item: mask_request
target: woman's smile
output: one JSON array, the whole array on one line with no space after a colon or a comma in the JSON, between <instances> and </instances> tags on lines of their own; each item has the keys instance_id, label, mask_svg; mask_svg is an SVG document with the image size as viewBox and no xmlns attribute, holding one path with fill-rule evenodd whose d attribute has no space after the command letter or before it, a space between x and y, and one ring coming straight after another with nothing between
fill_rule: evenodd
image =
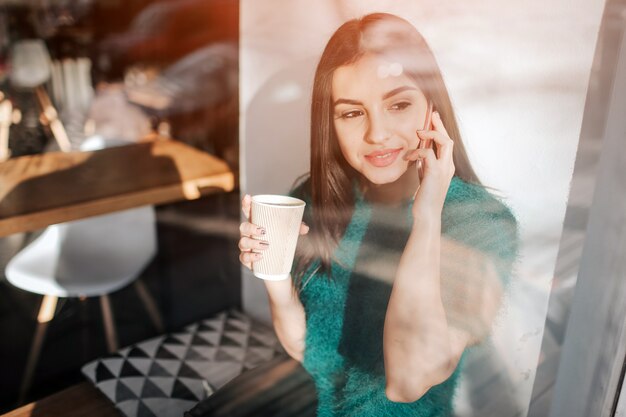
<instances>
[{"instance_id":1,"label":"woman's smile","mask_svg":"<svg viewBox=\"0 0 626 417\"><path fill-rule=\"evenodd\" d=\"M392 164L398 157L403 149L404 148L399 148L395 149L390 149L378 150L365 155L366 160L371 164L376 167L386 167Z\"/></svg>"}]
</instances>

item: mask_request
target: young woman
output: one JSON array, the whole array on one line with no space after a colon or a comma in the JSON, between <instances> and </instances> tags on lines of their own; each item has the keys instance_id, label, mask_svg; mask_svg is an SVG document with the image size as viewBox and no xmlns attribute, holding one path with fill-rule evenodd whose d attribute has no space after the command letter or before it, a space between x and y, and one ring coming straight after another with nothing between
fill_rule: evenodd
<instances>
[{"instance_id":1,"label":"young woman","mask_svg":"<svg viewBox=\"0 0 626 417\"><path fill-rule=\"evenodd\" d=\"M311 146L311 171L291 193L308 202L291 279L278 282L266 281L274 327L284 349L304 366L316 382L319 416L449 416L463 355L467 348L484 340L493 322L517 252L517 223L508 208L481 185L468 160L440 70L426 42L412 25L395 15L373 14L343 24L329 40L316 70L312 100ZM246 221L241 225L240 260L247 267L263 256L262 229ZM246 195L241 205L245 215L249 217L250 197Z\"/></svg>"}]
</instances>

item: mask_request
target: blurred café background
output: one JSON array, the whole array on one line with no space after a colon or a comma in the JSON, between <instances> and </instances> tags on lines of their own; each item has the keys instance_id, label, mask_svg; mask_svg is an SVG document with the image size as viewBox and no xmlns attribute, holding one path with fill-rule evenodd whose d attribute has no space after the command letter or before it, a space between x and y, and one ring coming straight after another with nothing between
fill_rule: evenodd
<instances>
[{"instance_id":1,"label":"blurred caf\u00e9 background","mask_svg":"<svg viewBox=\"0 0 626 417\"><path fill-rule=\"evenodd\" d=\"M240 277L237 248L239 216L238 169L238 0L60 0L1 0L0 11L0 167L30 157L104 148L113 153L84 175L106 179L140 162L125 156L119 145L183 144L183 162L190 167L189 155L197 158L201 170L207 153L226 163L219 168L234 175L219 193L211 187L192 198L165 197L155 202L169 201L143 214L129 212L121 225L134 224L149 216L152 224L128 230L138 245L149 241L143 253L135 247L124 247L143 259L140 265L130 265L134 283L138 283L161 315L155 326L134 284L119 289L121 282L113 282L110 289L99 290L98 294L108 294L119 348L176 328L240 303ZM43 397L83 380L79 367L109 351L105 338L100 297L63 297L61 292L53 319L47 322L40 353L21 403ZM23 188L25 182L13 179L20 167L0 168L0 195L4 200L1 210L0 268L3 272L15 255L43 235L51 211L88 203L80 177L67 174L66 162L37 159L41 166L50 165L50 181ZM0 413L16 407L28 357L40 324L43 289L21 283L19 274L12 285L2 273L0 285ZM148 162L132 172L139 178L125 178L132 190L141 193L142 187L171 185L169 167ZM43 214L37 230L11 230L27 212ZM106 276L112 266L102 251L90 266ZM51 207L26 207L45 199L52 199ZM110 238L128 241L122 229ZM69 221L87 216L80 209ZM120 228L113 217L106 229ZM119 208L112 206L100 212L113 212ZM148 204L152 197L140 196ZM35 172L29 178L42 178Z\"/></svg>"}]
</instances>

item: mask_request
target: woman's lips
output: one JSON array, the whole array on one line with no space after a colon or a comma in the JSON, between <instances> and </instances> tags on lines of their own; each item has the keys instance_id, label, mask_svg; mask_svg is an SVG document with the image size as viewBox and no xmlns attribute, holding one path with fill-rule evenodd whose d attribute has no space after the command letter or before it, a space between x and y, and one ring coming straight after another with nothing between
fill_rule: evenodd
<instances>
[{"instance_id":1,"label":"woman's lips","mask_svg":"<svg viewBox=\"0 0 626 417\"><path fill-rule=\"evenodd\" d=\"M385 167L391 165L397 158L402 150L402 147L397 149L391 149L376 151L370 153L365 156L366 160L371 164L376 167Z\"/></svg>"}]
</instances>

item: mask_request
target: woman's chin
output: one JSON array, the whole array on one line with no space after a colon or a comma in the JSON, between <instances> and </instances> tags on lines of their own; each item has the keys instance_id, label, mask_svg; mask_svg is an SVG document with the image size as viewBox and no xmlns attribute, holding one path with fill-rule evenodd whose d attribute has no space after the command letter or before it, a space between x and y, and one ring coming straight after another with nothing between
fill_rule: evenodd
<instances>
[{"instance_id":1,"label":"woman's chin","mask_svg":"<svg viewBox=\"0 0 626 417\"><path fill-rule=\"evenodd\" d=\"M403 173L386 173L383 175L365 175L366 179L372 184L382 186L382 185L391 184L395 182L400 179Z\"/></svg>"}]
</instances>

